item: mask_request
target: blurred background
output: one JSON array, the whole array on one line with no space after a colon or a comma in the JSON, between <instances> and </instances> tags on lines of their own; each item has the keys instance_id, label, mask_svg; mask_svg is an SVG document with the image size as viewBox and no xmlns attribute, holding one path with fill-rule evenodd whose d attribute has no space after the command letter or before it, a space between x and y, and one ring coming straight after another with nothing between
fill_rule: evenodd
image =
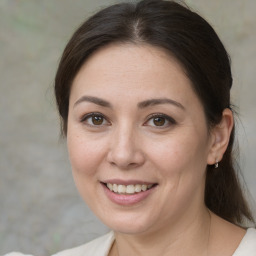
<instances>
[{"instance_id":1,"label":"blurred background","mask_svg":"<svg viewBox=\"0 0 256 256\"><path fill-rule=\"evenodd\" d=\"M106 232L107 228L97 220L80 198L73 183L64 139L59 139L59 120L56 110L53 94L53 84L56 68L65 45L75 29L81 24L83 20L105 6L119 1L105 0L0 0L0 255L15 250L42 256L46 256L61 250L82 244ZM231 55L234 80L232 95L233 103L237 106L240 117L237 130L240 146L240 163L243 174L252 196L252 200L256 200L256 113L256 0L187 0L186 3L208 20L216 30Z\"/></svg>"}]
</instances>

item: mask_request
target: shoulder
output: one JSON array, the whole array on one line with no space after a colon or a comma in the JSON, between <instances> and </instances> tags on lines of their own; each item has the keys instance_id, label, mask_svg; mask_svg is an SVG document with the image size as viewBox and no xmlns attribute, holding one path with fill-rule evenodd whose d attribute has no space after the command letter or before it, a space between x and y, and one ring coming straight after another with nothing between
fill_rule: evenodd
<instances>
[{"instance_id":1,"label":"shoulder","mask_svg":"<svg viewBox=\"0 0 256 256\"><path fill-rule=\"evenodd\" d=\"M96 255L103 256L108 255L108 253L113 243L114 239L114 234L113 232L109 232L109 233L81 246L66 250L63 251L53 255L51 256L85 256L83 255L92 256L98 256Z\"/></svg>"},{"instance_id":2,"label":"shoulder","mask_svg":"<svg viewBox=\"0 0 256 256\"><path fill-rule=\"evenodd\" d=\"M249 228L246 233L238 247L233 255L234 256L256 256L256 229L252 228Z\"/></svg>"},{"instance_id":3,"label":"shoulder","mask_svg":"<svg viewBox=\"0 0 256 256\"><path fill-rule=\"evenodd\" d=\"M53 255L51 256L85 256L83 255L90 256L107 256L110 249L113 243L114 239L114 232L109 232L109 233L81 246L66 250L60 252ZM33 256L16 252L12 252L4 255L2 256Z\"/></svg>"}]
</instances>

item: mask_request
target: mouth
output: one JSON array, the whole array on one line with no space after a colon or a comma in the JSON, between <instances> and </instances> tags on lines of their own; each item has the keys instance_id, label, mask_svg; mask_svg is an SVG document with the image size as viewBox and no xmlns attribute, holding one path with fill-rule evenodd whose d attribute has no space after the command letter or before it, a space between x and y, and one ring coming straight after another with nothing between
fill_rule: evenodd
<instances>
[{"instance_id":1,"label":"mouth","mask_svg":"<svg viewBox=\"0 0 256 256\"><path fill-rule=\"evenodd\" d=\"M125 185L121 184L109 183L101 183L112 192L116 193L114 194L128 195L132 195L147 191L148 190L152 189L154 187L158 185L156 184L131 184Z\"/></svg>"}]
</instances>

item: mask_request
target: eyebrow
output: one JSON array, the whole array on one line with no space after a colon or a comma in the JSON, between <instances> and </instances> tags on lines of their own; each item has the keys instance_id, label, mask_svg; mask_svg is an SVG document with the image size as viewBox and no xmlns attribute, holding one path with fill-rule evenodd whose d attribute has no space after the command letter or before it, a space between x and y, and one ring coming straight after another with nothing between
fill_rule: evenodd
<instances>
[{"instance_id":1,"label":"eyebrow","mask_svg":"<svg viewBox=\"0 0 256 256\"><path fill-rule=\"evenodd\" d=\"M80 103L85 102L90 102L100 106L111 108L112 108L112 105L108 102L107 101L97 97L89 96L83 96L75 102L74 107Z\"/></svg>"},{"instance_id":2,"label":"eyebrow","mask_svg":"<svg viewBox=\"0 0 256 256\"><path fill-rule=\"evenodd\" d=\"M151 99L140 102L137 105L139 109L146 108L152 106L164 104L170 104L182 109L183 110L185 110L185 107L180 103L174 100L166 98L158 98L154 99ZM74 107L79 104L83 102L90 102L95 104L101 106L109 108L113 108L111 104L107 101L103 99L97 97L91 96L83 96L75 102Z\"/></svg>"},{"instance_id":3,"label":"eyebrow","mask_svg":"<svg viewBox=\"0 0 256 256\"><path fill-rule=\"evenodd\" d=\"M156 99L151 99L143 101L139 103L138 102L138 107L141 108L146 108L146 107L158 105L163 104L170 104L182 109L183 110L185 110L185 107L180 103L174 100L166 98L158 98Z\"/></svg>"}]
</instances>

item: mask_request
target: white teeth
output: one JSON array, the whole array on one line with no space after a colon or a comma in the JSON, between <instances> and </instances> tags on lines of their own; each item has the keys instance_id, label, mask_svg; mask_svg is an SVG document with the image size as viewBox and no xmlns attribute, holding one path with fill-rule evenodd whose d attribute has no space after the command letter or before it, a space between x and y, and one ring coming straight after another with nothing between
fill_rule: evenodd
<instances>
[{"instance_id":1,"label":"white teeth","mask_svg":"<svg viewBox=\"0 0 256 256\"><path fill-rule=\"evenodd\" d=\"M126 189L124 185L118 185L118 193L125 193L126 191Z\"/></svg>"},{"instance_id":2,"label":"white teeth","mask_svg":"<svg viewBox=\"0 0 256 256\"><path fill-rule=\"evenodd\" d=\"M134 185L130 185L126 186L126 193L130 194L134 194L135 193L135 189Z\"/></svg>"},{"instance_id":3,"label":"white teeth","mask_svg":"<svg viewBox=\"0 0 256 256\"><path fill-rule=\"evenodd\" d=\"M114 192L118 192L118 188L117 184L113 184L113 190Z\"/></svg>"},{"instance_id":4,"label":"white teeth","mask_svg":"<svg viewBox=\"0 0 256 256\"><path fill-rule=\"evenodd\" d=\"M112 191L113 189L113 185L109 183L107 183L107 187Z\"/></svg>"},{"instance_id":5,"label":"white teeth","mask_svg":"<svg viewBox=\"0 0 256 256\"><path fill-rule=\"evenodd\" d=\"M141 188L144 192L145 191L147 190L147 185L142 185Z\"/></svg>"},{"instance_id":6,"label":"white teeth","mask_svg":"<svg viewBox=\"0 0 256 256\"><path fill-rule=\"evenodd\" d=\"M138 184L136 185L135 186L135 192L141 192L142 188L142 186Z\"/></svg>"},{"instance_id":7,"label":"white teeth","mask_svg":"<svg viewBox=\"0 0 256 256\"><path fill-rule=\"evenodd\" d=\"M140 185L142 184L128 185L122 185L107 183L107 187L110 188L108 189L116 193L123 194L131 194L138 193L142 191L145 191L149 189L153 186L153 184L149 185L144 185L146 184Z\"/></svg>"}]
</instances>

